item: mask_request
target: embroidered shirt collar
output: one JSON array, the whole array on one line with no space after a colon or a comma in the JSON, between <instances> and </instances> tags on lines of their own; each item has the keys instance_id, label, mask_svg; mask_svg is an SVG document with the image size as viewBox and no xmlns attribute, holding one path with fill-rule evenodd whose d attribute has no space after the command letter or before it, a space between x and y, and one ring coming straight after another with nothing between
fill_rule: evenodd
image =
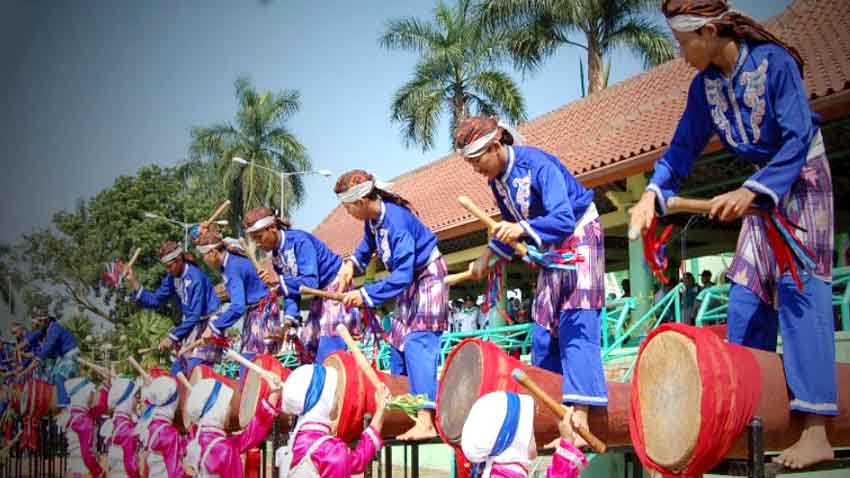
<instances>
[{"instance_id":1,"label":"embroidered shirt collar","mask_svg":"<svg viewBox=\"0 0 850 478\"><path fill-rule=\"evenodd\" d=\"M273 255L278 255L280 250L282 249L285 244L285 230L279 228L278 231L279 232L278 237L278 241L277 245L274 249L273 251Z\"/></svg>"},{"instance_id":2,"label":"embroidered shirt collar","mask_svg":"<svg viewBox=\"0 0 850 478\"><path fill-rule=\"evenodd\" d=\"M230 253L226 251L225 250L224 260L223 258L222 265L222 269L223 271L226 266L230 257Z\"/></svg>"},{"instance_id":3,"label":"embroidered shirt collar","mask_svg":"<svg viewBox=\"0 0 850 478\"><path fill-rule=\"evenodd\" d=\"M185 263L184 264L184 268L182 273L181 274L180 279L184 279L188 276L189 270L189 264Z\"/></svg>"},{"instance_id":4,"label":"embroidered shirt collar","mask_svg":"<svg viewBox=\"0 0 850 478\"><path fill-rule=\"evenodd\" d=\"M739 50L737 59L733 69L728 77L718 68L712 65L712 67L716 72L718 77L722 78L728 81L730 81L736 77L742 68L749 55L749 47L746 41L740 41L738 44Z\"/></svg>"},{"instance_id":5,"label":"embroidered shirt collar","mask_svg":"<svg viewBox=\"0 0 850 478\"><path fill-rule=\"evenodd\" d=\"M510 145L505 145L506 150L507 154L507 160L504 172L500 178L503 182L507 181L514 165L515 159L515 155L514 150Z\"/></svg>"},{"instance_id":6,"label":"embroidered shirt collar","mask_svg":"<svg viewBox=\"0 0 850 478\"><path fill-rule=\"evenodd\" d=\"M373 232L376 232L378 228L382 225L386 214L386 206L383 200L380 201L380 212L379 217L375 220L369 220L369 224Z\"/></svg>"}]
</instances>

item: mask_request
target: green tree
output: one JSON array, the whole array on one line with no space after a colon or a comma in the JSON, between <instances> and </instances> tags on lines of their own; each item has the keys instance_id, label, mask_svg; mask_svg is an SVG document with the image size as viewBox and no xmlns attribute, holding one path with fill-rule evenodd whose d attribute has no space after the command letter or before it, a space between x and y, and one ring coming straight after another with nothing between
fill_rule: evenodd
<instances>
[{"instance_id":1,"label":"green tree","mask_svg":"<svg viewBox=\"0 0 850 478\"><path fill-rule=\"evenodd\" d=\"M191 132L190 159L212 159L223 181L223 187L233 205L230 211L231 219L238 224L244 212L254 207L279 203L280 178L260 169L253 164L285 172L304 171L312 168L304 147L286 125L300 107L300 94L292 89L276 93L270 92L258 92L246 78L238 78L235 83L236 97L238 105L235 121L218 123L208 127L195 127ZM305 193L301 176L293 175L286 178L284 205L285 213L302 203ZM253 163L246 166L231 161L236 156Z\"/></svg>"},{"instance_id":2,"label":"green tree","mask_svg":"<svg viewBox=\"0 0 850 478\"><path fill-rule=\"evenodd\" d=\"M77 341L83 353L89 353L90 343L85 339L93 334L93 323L85 314L77 313L70 317L62 320L61 323L66 329L68 329Z\"/></svg>"},{"instance_id":3,"label":"green tree","mask_svg":"<svg viewBox=\"0 0 850 478\"><path fill-rule=\"evenodd\" d=\"M448 112L450 119L450 133L464 117L477 114L498 115L516 124L526 119L524 100L518 86L507 73L497 68L507 57L509 45L504 35L488 32L474 16L470 0L461 0L453 8L439 1L436 6L433 20L425 21L413 17L389 21L379 43L386 49L401 49L418 53L420 57L411 79L395 92L391 107L391 120L399 125L406 146L419 145L425 152L433 147L437 128L444 113Z\"/></svg>"},{"instance_id":4,"label":"green tree","mask_svg":"<svg viewBox=\"0 0 850 478\"><path fill-rule=\"evenodd\" d=\"M484 0L479 7L482 22L510 37L511 53L517 65L528 72L540 67L544 60L551 56L563 45L576 46L586 51L590 94L604 89L604 58L618 48L626 48L644 60L645 67L656 65L672 59L675 54L672 39L665 29L651 20L647 15L657 10L659 2L655 0ZM571 40L570 33L577 33L584 36L584 43Z\"/></svg>"},{"instance_id":5,"label":"green tree","mask_svg":"<svg viewBox=\"0 0 850 478\"><path fill-rule=\"evenodd\" d=\"M100 192L92 199L79 202L74 210L55 213L51 226L26 235L6 254L0 255L0 264L13 275L15 284L25 284L24 300L28 305L49 303L56 314L67 305L114 323L120 323L136 311L136 307L128 302L126 290L102 286L101 278L106 265L117 258L126 262L132 250L139 246L143 250L135 268L140 280L149 287L155 286L166 272L154 255L160 244L167 239L181 240L184 232L170 223L145 218L143 213L148 212L189 222L201 221L214 209L217 202L214 194L194 195L191 184L193 175L177 168L164 169L156 166L143 167L135 176L119 176L113 185Z\"/></svg>"}]
</instances>

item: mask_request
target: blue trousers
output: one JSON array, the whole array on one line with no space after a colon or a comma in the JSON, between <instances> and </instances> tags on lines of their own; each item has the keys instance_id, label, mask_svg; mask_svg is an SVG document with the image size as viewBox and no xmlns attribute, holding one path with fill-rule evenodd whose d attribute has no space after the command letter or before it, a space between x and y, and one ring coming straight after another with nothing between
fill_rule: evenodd
<instances>
[{"instance_id":1,"label":"blue trousers","mask_svg":"<svg viewBox=\"0 0 850 478\"><path fill-rule=\"evenodd\" d=\"M394 347L390 347L390 370L393 375L403 375L408 376L412 395L425 395L432 402L436 401L437 378L437 372L440 356L440 333L425 331L407 333L404 339L404 352L400 351ZM422 408L434 409L433 404Z\"/></svg>"},{"instance_id":2,"label":"blue trousers","mask_svg":"<svg viewBox=\"0 0 850 478\"><path fill-rule=\"evenodd\" d=\"M343 339L338 336L320 336L318 340L318 347L314 363L322 364L328 356L338 351L347 351L348 349Z\"/></svg>"},{"instance_id":3,"label":"blue trousers","mask_svg":"<svg viewBox=\"0 0 850 478\"><path fill-rule=\"evenodd\" d=\"M214 364L199 358L189 358L184 360L175 360L172 364L171 371L170 369L171 375L176 377L179 372L183 372L187 378L191 378L192 369L199 365L204 365L213 366Z\"/></svg>"},{"instance_id":4,"label":"blue trousers","mask_svg":"<svg viewBox=\"0 0 850 478\"><path fill-rule=\"evenodd\" d=\"M831 285L804 272L801 276L803 284L802 292L798 291L793 279L788 273L782 276L778 285L778 311L762 301L746 287L736 284L730 289L727 330L729 342L763 350L775 352L777 343L777 331L781 332L783 340L783 363L786 379L791 395L790 409L820 415L833 416L838 415L833 313Z\"/></svg>"},{"instance_id":5,"label":"blue trousers","mask_svg":"<svg viewBox=\"0 0 850 478\"><path fill-rule=\"evenodd\" d=\"M561 311L557 338L553 336L544 328L535 323L532 340L532 365L563 374L562 403L601 406L608 406L607 388L601 356L601 309L570 309Z\"/></svg>"}]
</instances>

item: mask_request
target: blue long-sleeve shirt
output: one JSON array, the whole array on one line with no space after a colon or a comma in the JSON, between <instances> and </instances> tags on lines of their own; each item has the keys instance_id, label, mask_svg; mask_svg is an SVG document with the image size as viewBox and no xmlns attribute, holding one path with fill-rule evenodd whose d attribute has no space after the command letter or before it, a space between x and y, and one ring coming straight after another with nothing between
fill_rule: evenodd
<instances>
[{"instance_id":1,"label":"blue long-sleeve shirt","mask_svg":"<svg viewBox=\"0 0 850 478\"><path fill-rule=\"evenodd\" d=\"M754 164L759 169L742 185L758 195L757 200L760 205L776 206L797 179L807 159L810 146L818 130L819 116L812 112L799 70L791 55L782 47L772 43L751 44L742 41L737 63L730 78L726 78L714 65L696 75L690 86L686 106L668 150L656 164L654 173L647 188L655 192L658 200L657 206L662 213L666 213L666 200L680 190L682 180L690 174L693 164L708 143L712 133L717 133L726 149Z\"/></svg>"},{"instance_id":2,"label":"blue long-sleeve shirt","mask_svg":"<svg viewBox=\"0 0 850 478\"><path fill-rule=\"evenodd\" d=\"M217 310L220 306L220 302L215 292L214 287L210 280L196 265L186 262L182 276L175 278L169 274L163 278L158 289L152 293L141 287L135 297L136 302L146 308L159 308L173 296L177 296L180 309L183 316L181 323L171 330L169 335L173 341L182 341L204 318Z\"/></svg>"},{"instance_id":3,"label":"blue long-sleeve shirt","mask_svg":"<svg viewBox=\"0 0 850 478\"><path fill-rule=\"evenodd\" d=\"M226 289L230 298L230 306L217 317L210 325L213 331L220 335L239 320L246 313L248 307L258 303L268 293L268 289L259 277L255 267L247 257L226 252L224 258L222 266L222 274Z\"/></svg>"},{"instance_id":4,"label":"blue long-sleeve shirt","mask_svg":"<svg viewBox=\"0 0 850 478\"><path fill-rule=\"evenodd\" d=\"M350 259L360 272L364 271L373 253L377 252L389 274L384 279L363 286L360 290L364 301L371 307L375 307L397 296L414 282L416 271L428 265L437 246L437 238L413 213L404 207L382 201L379 217L375 220L366 220L364 226L364 236Z\"/></svg>"},{"instance_id":5,"label":"blue long-sleeve shirt","mask_svg":"<svg viewBox=\"0 0 850 478\"><path fill-rule=\"evenodd\" d=\"M278 245L272 252L273 265L280 278L280 290L284 299L284 315L289 320L298 321L300 305L300 289L302 285L313 288L323 289L333 282L341 266L341 258L320 240L308 232L292 229L287 230L279 229L279 240Z\"/></svg>"},{"instance_id":6,"label":"blue long-sleeve shirt","mask_svg":"<svg viewBox=\"0 0 850 478\"><path fill-rule=\"evenodd\" d=\"M540 249L550 245L559 245L574 232L576 224L593 201L594 192L580 184L555 156L537 148L528 146L505 146L507 155L505 168L501 175L489 182L504 221L519 222L527 237ZM500 256L509 259L513 257L513 247L492 238L487 247Z\"/></svg>"},{"instance_id":7,"label":"blue long-sleeve shirt","mask_svg":"<svg viewBox=\"0 0 850 478\"><path fill-rule=\"evenodd\" d=\"M40 360L55 359L61 357L70 351L78 347L77 341L68 329L67 329L56 321L52 320L48 327L44 339L38 348L35 353L35 357Z\"/></svg>"}]
</instances>

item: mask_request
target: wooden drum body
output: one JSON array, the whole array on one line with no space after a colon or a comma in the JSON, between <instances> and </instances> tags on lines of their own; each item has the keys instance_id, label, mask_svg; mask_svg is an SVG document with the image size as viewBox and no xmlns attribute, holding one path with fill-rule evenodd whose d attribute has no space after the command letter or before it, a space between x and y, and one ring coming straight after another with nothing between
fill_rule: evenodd
<instances>
[{"instance_id":1,"label":"wooden drum body","mask_svg":"<svg viewBox=\"0 0 850 478\"><path fill-rule=\"evenodd\" d=\"M336 436L349 443L355 441L365 429L364 416L374 414L376 408L374 387L358 366L351 352L340 351L328 356L323 363L324 366L334 368L337 372L338 379L336 391L336 403L331 415L332 426L336 431ZM382 438L393 438L409 429L413 424L410 418L402 412L393 410L385 412L385 418L381 433ZM380 380L388 386L391 395L395 396L410 393L407 377L391 375L377 371Z\"/></svg>"},{"instance_id":2,"label":"wooden drum body","mask_svg":"<svg viewBox=\"0 0 850 478\"><path fill-rule=\"evenodd\" d=\"M240 399L240 405L238 411L238 420L240 428L244 429L250 423L262 401L270 396L271 388L267 381L254 371L250 369L246 369L246 375L242 385ZM256 357L253 362L262 368L272 373L283 381L290 375L291 371L283 366L274 356L263 354Z\"/></svg>"},{"instance_id":3,"label":"wooden drum body","mask_svg":"<svg viewBox=\"0 0 850 478\"><path fill-rule=\"evenodd\" d=\"M59 411L56 388L53 384L42 380L34 379L30 379L24 386L21 399L22 414L30 417L37 421L43 417L55 415Z\"/></svg>"},{"instance_id":4,"label":"wooden drum body","mask_svg":"<svg viewBox=\"0 0 850 478\"><path fill-rule=\"evenodd\" d=\"M477 399L488 393L496 391L509 391L527 393L511 377L512 371L517 368L522 370L548 394L555 399L561 396L562 377L557 374L526 364L510 356L494 343L477 339L466 339L456 346L447 357L438 386L437 397L436 426L445 443L460 448L462 429L470 410ZM629 399L629 384L608 381L609 407L590 407L589 424L592 432L610 446L624 445L630 442L628 427ZM558 436L558 418L542 404L536 403L535 408L534 427L536 442L541 445L550 441Z\"/></svg>"}]
</instances>

